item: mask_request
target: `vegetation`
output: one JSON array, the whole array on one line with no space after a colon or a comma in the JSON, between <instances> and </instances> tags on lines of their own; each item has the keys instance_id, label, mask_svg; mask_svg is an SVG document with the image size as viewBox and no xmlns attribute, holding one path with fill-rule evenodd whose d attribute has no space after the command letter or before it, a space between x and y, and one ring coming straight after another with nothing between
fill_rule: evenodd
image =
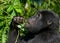
<instances>
[{"instance_id":1,"label":"vegetation","mask_svg":"<svg viewBox=\"0 0 60 43\"><path fill-rule=\"evenodd\" d=\"M16 15L23 16L26 18L26 19L30 17L34 14L36 14L34 13L38 11L36 10L41 10L45 9L54 11L56 13L60 16L60 0L0 0L0 43L6 43L8 36L7 38L7 34L9 30L9 26L13 17L14 16L18 16Z\"/></svg>"}]
</instances>

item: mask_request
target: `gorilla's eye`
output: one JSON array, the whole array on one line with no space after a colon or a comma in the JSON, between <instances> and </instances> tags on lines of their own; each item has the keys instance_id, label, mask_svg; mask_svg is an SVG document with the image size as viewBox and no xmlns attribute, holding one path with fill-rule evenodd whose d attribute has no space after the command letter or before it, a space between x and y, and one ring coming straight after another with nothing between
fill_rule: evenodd
<instances>
[{"instance_id":1,"label":"gorilla's eye","mask_svg":"<svg viewBox=\"0 0 60 43\"><path fill-rule=\"evenodd\" d=\"M41 14L38 14L37 17L41 17Z\"/></svg>"},{"instance_id":2,"label":"gorilla's eye","mask_svg":"<svg viewBox=\"0 0 60 43\"><path fill-rule=\"evenodd\" d=\"M38 14L37 17L40 17L40 14Z\"/></svg>"}]
</instances>

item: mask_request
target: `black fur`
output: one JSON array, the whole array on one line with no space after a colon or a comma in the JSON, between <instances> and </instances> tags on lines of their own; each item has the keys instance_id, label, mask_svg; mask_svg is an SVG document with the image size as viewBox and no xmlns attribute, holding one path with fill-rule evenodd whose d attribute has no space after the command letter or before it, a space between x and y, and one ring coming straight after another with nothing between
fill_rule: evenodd
<instances>
[{"instance_id":1,"label":"black fur","mask_svg":"<svg viewBox=\"0 0 60 43\"><path fill-rule=\"evenodd\" d=\"M8 39L7 43L15 43L18 33L18 29L20 29L16 26L19 25L24 22L25 18L24 20L24 17L16 16L14 16L10 25L10 29L8 33Z\"/></svg>"},{"instance_id":2,"label":"black fur","mask_svg":"<svg viewBox=\"0 0 60 43\"><path fill-rule=\"evenodd\" d=\"M31 17L29 18L27 24L25 26L26 29L28 29L29 32L28 32L28 34L27 33L25 37L21 38L19 38L17 43L60 43L60 35L58 31L59 30L59 19L58 16L54 12L48 11L47 10L37 11L37 13ZM8 43L10 42L10 43L14 43L14 42L12 42L12 40L14 39L15 36L17 35L17 33L16 34L13 34L12 39L9 39ZM13 33L13 30L11 34ZM10 35L9 38L10 38ZM11 41L10 41L11 40Z\"/></svg>"}]
</instances>

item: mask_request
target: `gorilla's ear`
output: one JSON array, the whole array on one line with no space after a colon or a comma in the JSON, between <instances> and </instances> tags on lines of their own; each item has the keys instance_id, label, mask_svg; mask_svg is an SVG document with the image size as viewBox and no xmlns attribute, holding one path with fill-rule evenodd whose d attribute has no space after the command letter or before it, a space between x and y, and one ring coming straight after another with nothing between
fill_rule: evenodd
<instances>
[{"instance_id":1,"label":"gorilla's ear","mask_svg":"<svg viewBox=\"0 0 60 43\"><path fill-rule=\"evenodd\" d=\"M51 25L53 21L50 19L51 20L47 20L47 24L50 25Z\"/></svg>"}]
</instances>

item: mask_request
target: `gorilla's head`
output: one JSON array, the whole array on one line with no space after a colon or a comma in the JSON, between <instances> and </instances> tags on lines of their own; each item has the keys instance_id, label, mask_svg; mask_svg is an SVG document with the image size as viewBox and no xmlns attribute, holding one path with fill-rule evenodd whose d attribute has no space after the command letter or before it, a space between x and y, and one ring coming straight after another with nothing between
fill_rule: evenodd
<instances>
[{"instance_id":1,"label":"gorilla's head","mask_svg":"<svg viewBox=\"0 0 60 43\"><path fill-rule=\"evenodd\" d=\"M57 15L53 12L45 10L41 10L43 11L37 11L37 13L28 19L26 26L26 27L30 32L35 33L36 33L43 29L43 30L47 29L56 30L57 29L58 31L59 23L59 19Z\"/></svg>"}]
</instances>

